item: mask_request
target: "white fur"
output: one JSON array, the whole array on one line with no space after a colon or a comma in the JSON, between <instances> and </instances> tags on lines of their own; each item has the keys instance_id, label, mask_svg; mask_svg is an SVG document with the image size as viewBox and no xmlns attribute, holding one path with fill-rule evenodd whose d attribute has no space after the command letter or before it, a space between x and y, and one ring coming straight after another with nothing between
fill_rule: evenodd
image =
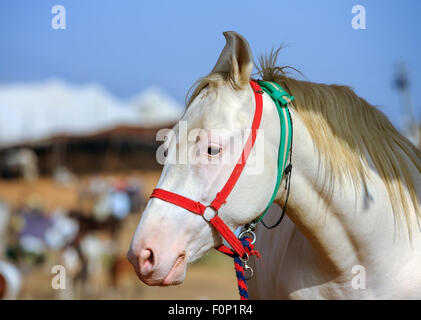
<instances>
[{"instance_id":1,"label":"white fur","mask_svg":"<svg viewBox=\"0 0 421 320\"><path fill-rule=\"evenodd\" d=\"M294 131L293 173L291 183L291 193L288 205L288 217L277 229L265 230L260 224L257 230L257 247L263 257L261 262L255 262L256 275L250 282L250 294L252 298L270 299L286 298L299 299L400 299L404 298L415 299L421 298L421 234L413 212L411 221L414 234L411 247L404 225L398 236L395 224L394 217L385 187L375 170L370 168L370 179L367 186L370 199L366 200L363 192L359 195L355 192L351 182L335 186L332 202L325 209L321 205L325 199L320 195L321 185L316 183L316 175L324 173L319 171L317 152L306 128L298 116L292 111ZM352 289L352 280L357 274L352 272L353 266L362 265L366 270L366 289ZM414 166L408 162L414 177L420 176ZM414 179L419 195L421 188L421 179Z\"/></svg>"}]
</instances>

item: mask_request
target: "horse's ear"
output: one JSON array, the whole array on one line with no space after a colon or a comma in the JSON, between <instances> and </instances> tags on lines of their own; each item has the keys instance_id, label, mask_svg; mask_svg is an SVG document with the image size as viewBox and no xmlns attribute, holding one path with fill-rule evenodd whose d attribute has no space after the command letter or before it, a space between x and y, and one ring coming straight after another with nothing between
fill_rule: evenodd
<instances>
[{"instance_id":1,"label":"horse's ear","mask_svg":"<svg viewBox=\"0 0 421 320\"><path fill-rule=\"evenodd\" d=\"M247 40L237 33L232 31L222 32L226 39L226 43L219 57L217 62L212 71L212 73L222 73L227 75L237 86L241 87L245 86L249 83L251 74L253 67L253 59L251 50Z\"/></svg>"}]
</instances>

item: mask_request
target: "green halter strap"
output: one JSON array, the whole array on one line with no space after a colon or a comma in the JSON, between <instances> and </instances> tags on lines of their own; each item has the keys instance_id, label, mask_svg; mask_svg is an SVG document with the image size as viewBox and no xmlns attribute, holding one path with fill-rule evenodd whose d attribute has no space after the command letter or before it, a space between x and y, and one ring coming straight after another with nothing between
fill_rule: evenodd
<instances>
[{"instance_id":1,"label":"green halter strap","mask_svg":"<svg viewBox=\"0 0 421 320\"><path fill-rule=\"evenodd\" d=\"M252 222L255 224L261 220L267 212L270 206L274 200L279 189L282 178L287 167L288 157L290 153L292 137L292 122L288 108L288 104L295 98L290 95L278 84L274 82L258 81L258 83L263 91L269 95L275 104L278 112L281 128L281 133L278 157L278 163L277 178L275 188L269 203L261 215Z\"/></svg>"}]
</instances>

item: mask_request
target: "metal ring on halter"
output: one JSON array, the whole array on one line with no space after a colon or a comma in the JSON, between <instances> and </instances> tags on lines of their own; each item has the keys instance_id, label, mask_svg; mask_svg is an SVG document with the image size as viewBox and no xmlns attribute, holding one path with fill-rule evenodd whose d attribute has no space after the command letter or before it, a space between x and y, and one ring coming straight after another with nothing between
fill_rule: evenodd
<instances>
[{"instance_id":1,"label":"metal ring on halter","mask_svg":"<svg viewBox=\"0 0 421 320\"><path fill-rule=\"evenodd\" d=\"M245 253L246 258L245 256L245 258L241 257L238 258L245 264L248 262L249 259L249 255L246 251Z\"/></svg>"},{"instance_id":2,"label":"metal ring on halter","mask_svg":"<svg viewBox=\"0 0 421 320\"><path fill-rule=\"evenodd\" d=\"M208 222L216 216L218 215L218 211L213 208L209 206L207 207L206 208L203 214L202 215L203 219ZM214 213L213 217L208 219L205 216L205 212L206 214L207 209L210 209L214 211Z\"/></svg>"},{"instance_id":3,"label":"metal ring on halter","mask_svg":"<svg viewBox=\"0 0 421 320\"><path fill-rule=\"evenodd\" d=\"M246 280L249 280L253 277L254 273L253 267L252 269L249 265L245 264L244 269L244 275ZM247 270L248 271L250 271L250 274L248 275L246 275Z\"/></svg>"},{"instance_id":4,"label":"metal ring on halter","mask_svg":"<svg viewBox=\"0 0 421 320\"><path fill-rule=\"evenodd\" d=\"M254 244L256 240L256 235L252 230L248 229L243 231L239 234L238 238L241 239L244 235L249 234L252 236L252 240L251 244Z\"/></svg>"}]
</instances>

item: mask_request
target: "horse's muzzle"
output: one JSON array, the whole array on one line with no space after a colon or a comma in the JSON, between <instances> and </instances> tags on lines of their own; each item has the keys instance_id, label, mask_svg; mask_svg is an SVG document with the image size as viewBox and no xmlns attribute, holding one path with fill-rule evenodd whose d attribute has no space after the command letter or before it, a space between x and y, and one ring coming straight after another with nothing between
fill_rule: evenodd
<instances>
[{"instance_id":1,"label":"horse's muzzle","mask_svg":"<svg viewBox=\"0 0 421 320\"><path fill-rule=\"evenodd\" d=\"M131 247L127 253L127 257L130 263L132 264L137 275L141 281L148 285L155 286L163 286L176 285L182 283L185 277L186 263L186 256L185 251L181 252L174 258L169 257L158 253L157 250L149 247L142 248L136 251Z\"/></svg>"}]
</instances>

